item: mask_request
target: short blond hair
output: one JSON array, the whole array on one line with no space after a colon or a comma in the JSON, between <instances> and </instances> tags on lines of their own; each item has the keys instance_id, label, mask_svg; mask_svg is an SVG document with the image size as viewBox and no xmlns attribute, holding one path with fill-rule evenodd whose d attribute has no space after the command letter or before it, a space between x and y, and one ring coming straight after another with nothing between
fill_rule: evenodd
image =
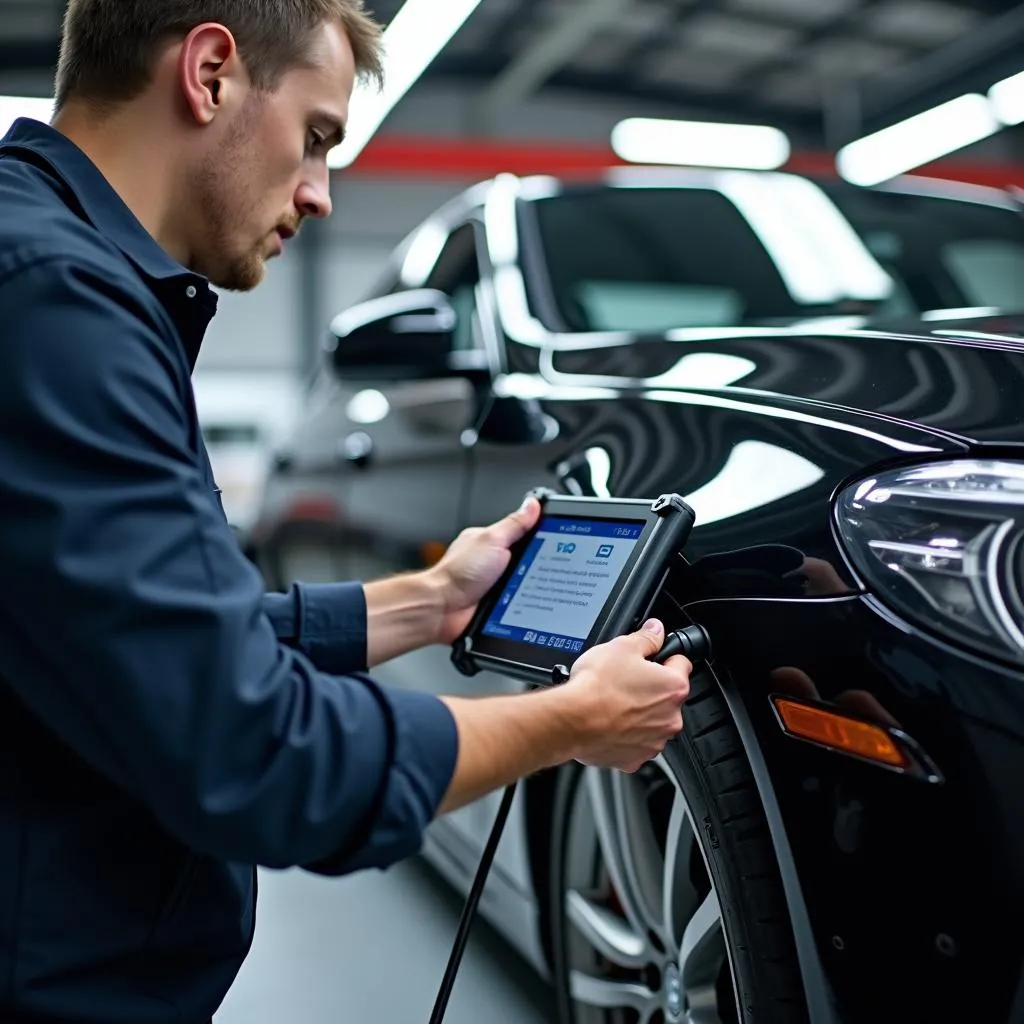
<instances>
[{"instance_id":1,"label":"short blond hair","mask_svg":"<svg viewBox=\"0 0 1024 1024\"><path fill-rule=\"evenodd\" d=\"M155 58L163 46L176 39L183 39L196 27L207 22L221 24L231 32L256 90L273 92L285 72L304 63L314 31L325 22L340 23L352 47L358 77L383 84L382 28L365 8L364 0L67 0L56 81L56 105L58 110L72 97L112 106L135 98L149 85Z\"/></svg>"}]
</instances>

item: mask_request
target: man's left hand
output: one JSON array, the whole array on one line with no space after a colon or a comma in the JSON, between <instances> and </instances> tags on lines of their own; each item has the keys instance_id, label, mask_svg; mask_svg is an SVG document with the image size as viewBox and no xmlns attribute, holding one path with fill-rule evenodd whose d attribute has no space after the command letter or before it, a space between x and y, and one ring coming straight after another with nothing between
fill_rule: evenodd
<instances>
[{"instance_id":1,"label":"man's left hand","mask_svg":"<svg viewBox=\"0 0 1024 1024\"><path fill-rule=\"evenodd\" d=\"M540 517L541 505L536 499L530 498L515 512L486 528L469 528L459 535L436 566L429 570L438 585L443 601L443 616L438 643L452 644L467 627L480 601L500 578L510 562L510 548L531 530Z\"/></svg>"}]
</instances>

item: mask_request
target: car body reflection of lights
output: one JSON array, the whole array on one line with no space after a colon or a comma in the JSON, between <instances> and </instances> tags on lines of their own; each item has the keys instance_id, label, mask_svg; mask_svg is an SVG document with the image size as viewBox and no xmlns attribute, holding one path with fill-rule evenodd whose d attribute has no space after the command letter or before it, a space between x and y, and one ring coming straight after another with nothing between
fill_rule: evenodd
<instances>
[{"instance_id":1,"label":"car body reflection of lights","mask_svg":"<svg viewBox=\"0 0 1024 1024\"><path fill-rule=\"evenodd\" d=\"M346 414L349 420L355 423L366 424L372 424L380 422L386 418L390 412L390 403L383 393L372 389L359 392L351 398L346 407Z\"/></svg>"},{"instance_id":2,"label":"car body reflection of lights","mask_svg":"<svg viewBox=\"0 0 1024 1024\"><path fill-rule=\"evenodd\" d=\"M403 284L407 287L411 287L427 279L436 264L449 237L448 226L442 222L427 222L416 234L410 244L403 263L400 276Z\"/></svg>"},{"instance_id":3,"label":"car body reflection of lights","mask_svg":"<svg viewBox=\"0 0 1024 1024\"><path fill-rule=\"evenodd\" d=\"M600 497L610 497L609 483L611 470L611 461L608 452L602 447L593 447L586 451L585 456L591 472L591 481L595 496Z\"/></svg>"},{"instance_id":4,"label":"car body reflection of lights","mask_svg":"<svg viewBox=\"0 0 1024 1024\"><path fill-rule=\"evenodd\" d=\"M644 392L647 399L685 405L708 406L755 413L765 417L796 421L853 434L882 443L896 450L911 453L928 453L941 451L937 447L915 444L856 425L816 416L793 409L776 408L719 396L688 392L652 391Z\"/></svg>"},{"instance_id":5,"label":"car body reflection of lights","mask_svg":"<svg viewBox=\"0 0 1024 1024\"><path fill-rule=\"evenodd\" d=\"M876 482L873 478L862 483L857 489L854 496L854 501L860 501L875 487Z\"/></svg>"},{"instance_id":6,"label":"car body reflection of lights","mask_svg":"<svg viewBox=\"0 0 1024 1024\"><path fill-rule=\"evenodd\" d=\"M823 470L801 455L775 445L751 440L736 444L718 475L684 498L696 513L698 524L705 525L724 520L768 505L797 493L819 482L824 476Z\"/></svg>"},{"instance_id":7,"label":"car body reflection of lights","mask_svg":"<svg viewBox=\"0 0 1024 1024\"><path fill-rule=\"evenodd\" d=\"M699 388L722 388L736 383L757 370L757 364L749 359L724 353L701 352L689 354L680 359L673 367L661 375L645 380L645 385L653 387L664 387L677 386Z\"/></svg>"}]
</instances>

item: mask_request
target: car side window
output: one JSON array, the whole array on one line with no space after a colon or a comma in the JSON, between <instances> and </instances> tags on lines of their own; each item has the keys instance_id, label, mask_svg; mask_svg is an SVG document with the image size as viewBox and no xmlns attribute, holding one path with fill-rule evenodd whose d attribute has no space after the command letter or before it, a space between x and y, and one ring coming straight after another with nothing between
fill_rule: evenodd
<instances>
[{"instance_id":1,"label":"car side window","mask_svg":"<svg viewBox=\"0 0 1024 1024\"><path fill-rule=\"evenodd\" d=\"M477 249L477 238L475 226L470 222L455 230L444 247L426 283L427 287L442 291L449 296L458 317L453 344L454 351L463 351L477 347L475 323L476 314L475 295L481 277Z\"/></svg>"}]
</instances>

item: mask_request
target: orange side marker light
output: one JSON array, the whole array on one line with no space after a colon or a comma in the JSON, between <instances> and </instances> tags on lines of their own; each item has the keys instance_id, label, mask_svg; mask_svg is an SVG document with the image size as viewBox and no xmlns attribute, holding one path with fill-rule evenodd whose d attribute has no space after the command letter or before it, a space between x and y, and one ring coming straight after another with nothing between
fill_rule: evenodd
<instances>
[{"instance_id":1,"label":"orange side marker light","mask_svg":"<svg viewBox=\"0 0 1024 1024\"><path fill-rule=\"evenodd\" d=\"M785 697L772 697L773 703L783 728L790 735L816 743L826 747L895 768L906 769L912 766L912 762L882 727L845 716L836 712L812 706Z\"/></svg>"}]
</instances>

